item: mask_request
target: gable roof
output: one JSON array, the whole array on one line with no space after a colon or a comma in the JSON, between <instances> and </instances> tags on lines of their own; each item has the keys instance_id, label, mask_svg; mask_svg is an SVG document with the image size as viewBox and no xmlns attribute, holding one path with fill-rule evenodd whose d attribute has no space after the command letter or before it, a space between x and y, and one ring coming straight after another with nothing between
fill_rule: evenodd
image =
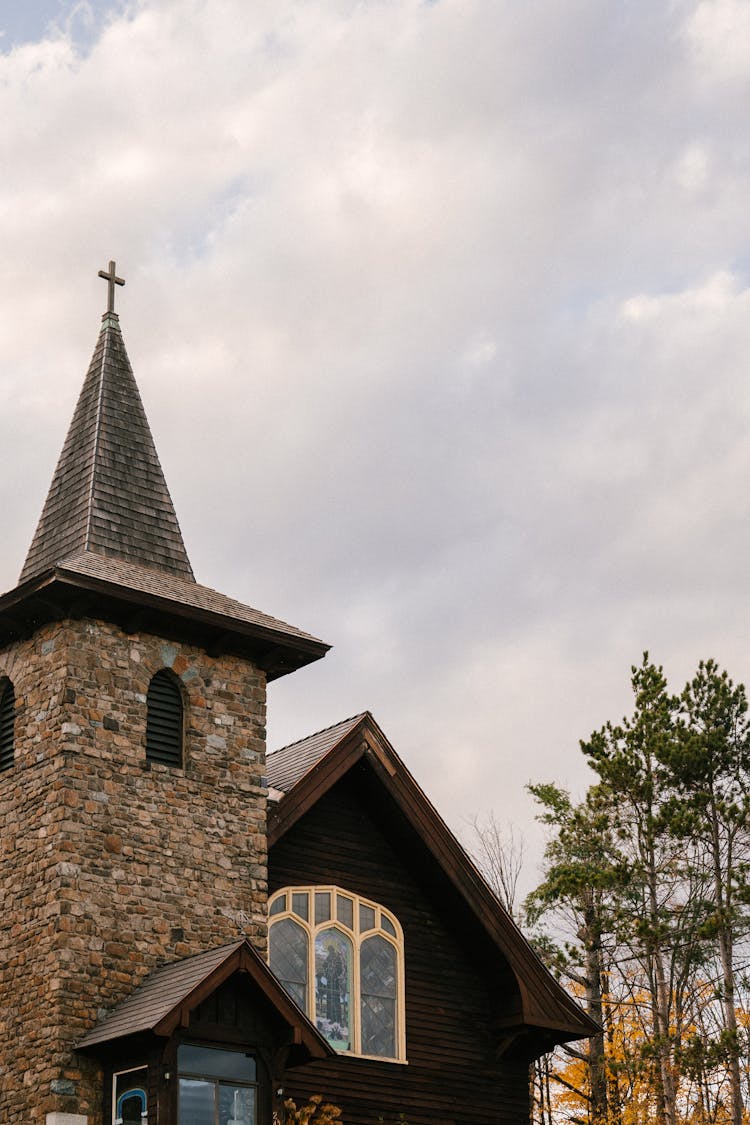
<instances>
[{"instance_id":1,"label":"gable roof","mask_svg":"<svg viewBox=\"0 0 750 1125\"><path fill-rule=\"evenodd\" d=\"M313 767L366 717L366 713L361 713L270 753L267 758L267 777L269 785L282 792L287 792Z\"/></svg>"},{"instance_id":2,"label":"gable roof","mask_svg":"<svg viewBox=\"0 0 750 1125\"><path fill-rule=\"evenodd\" d=\"M294 1041L305 1048L311 1058L327 1058L335 1053L308 1018L289 996L254 948L245 938L204 952L157 969L130 995L83 1037L77 1045L76 1050L88 1051L130 1036L149 1032L162 1037L170 1036L178 1026L186 1025L188 1014L237 971L246 972L294 1032Z\"/></svg>"},{"instance_id":3,"label":"gable roof","mask_svg":"<svg viewBox=\"0 0 750 1125\"><path fill-rule=\"evenodd\" d=\"M122 337L116 313L104 314L100 333L75 411L19 581L23 582L40 574L63 558L79 551L91 551L164 571L189 582L195 579Z\"/></svg>"},{"instance_id":4,"label":"gable roof","mask_svg":"<svg viewBox=\"0 0 750 1125\"><path fill-rule=\"evenodd\" d=\"M522 1002L524 1027L543 1030L552 1044L591 1036L599 1030L598 1025L587 1015L552 976L464 850L407 769L369 711L273 752L266 758L269 783L284 793L278 803L269 807L269 850L311 807L359 762L368 766L374 781L387 791L425 847L436 870L448 880L487 935L508 962L518 984Z\"/></svg>"}]
</instances>

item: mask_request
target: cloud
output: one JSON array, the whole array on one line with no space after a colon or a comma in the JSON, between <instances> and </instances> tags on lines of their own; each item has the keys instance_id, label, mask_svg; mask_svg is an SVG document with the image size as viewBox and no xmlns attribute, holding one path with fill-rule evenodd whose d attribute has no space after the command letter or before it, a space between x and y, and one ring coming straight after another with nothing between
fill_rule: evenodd
<instances>
[{"instance_id":1,"label":"cloud","mask_svg":"<svg viewBox=\"0 0 750 1125\"><path fill-rule=\"evenodd\" d=\"M695 7L686 23L685 31L696 58L706 78L724 84L733 84L750 80L750 7L745 0L701 0Z\"/></svg>"},{"instance_id":2,"label":"cloud","mask_svg":"<svg viewBox=\"0 0 750 1125\"><path fill-rule=\"evenodd\" d=\"M742 605L747 537L748 148L742 98L745 4L640 2L613 10L591 0L564 5L487 0L275 1L142 0L98 9L95 25L75 20L0 47L0 142L4 267L0 274L0 495L6 531L0 569L9 588L20 569L96 336L105 291L95 273L114 257L128 284L117 296L125 337L198 578L325 637L337 646L324 663L272 686L270 741L283 743L369 706L450 823L489 807L531 821L522 786L530 776L586 784L576 740L628 706L628 667L647 646L678 680L709 653L728 663L736 680L748 675ZM734 55L727 76L717 64L731 38Z\"/></svg>"}]
</instances>

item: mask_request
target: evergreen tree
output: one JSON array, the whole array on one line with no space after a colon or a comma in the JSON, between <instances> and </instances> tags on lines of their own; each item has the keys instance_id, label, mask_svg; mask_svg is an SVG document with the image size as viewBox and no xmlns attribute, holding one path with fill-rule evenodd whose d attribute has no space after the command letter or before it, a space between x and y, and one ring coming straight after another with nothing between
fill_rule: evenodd
<instances>
[{"instance_id":1,"label":"evergreen tree","mask_svg":"<svg viewBox=\"0 0 750 1125\"><path fill-rule=\"evenodd\" d=\"M545 879L526 900L526 915L532 924L551 910L566 912L579 945L557 953L557 968L583 988L587 1011L602 1027L602 1032L590 1039L587 1054L568 1047L568 1053L585 1061L588 1069L587 1090L579 1092L589 1102L589 1120L596 1125L601 1125L608 1120L608 1078L605 1055L604 1032L605 933L607 928L608 895L622 877L611 834L611 812L605 791L592 789L584 802L574 807L567 792L552 784L538 784L527 787L543 808L538 818L556 831L545 849Z\"/></svg>"},{"instance_id":2,"label":"evergreen tree","mask_svg":"<svg viewBox=\"0 0 750 1125\"><path fill-rule=\"evenodd\" d=\"M676 729L678 737L661 747L660 755L673 793L668 808L671 831L688 845L696 866L704 869L711 894L704 904L702 936L715 944L719 959L720 997L723 1025L719 1046L724 1055L730 1075L732 1125L741 1125L744 1110L740 1070L741 1046L737 1027L735 953L737 939L748 931L748 900L747 877L750 866L750 731L746 693L742 685L735 686L727 673L710 660L700 663L695 677L687 684L679 699Z\"/></svg>"}]
</instances>

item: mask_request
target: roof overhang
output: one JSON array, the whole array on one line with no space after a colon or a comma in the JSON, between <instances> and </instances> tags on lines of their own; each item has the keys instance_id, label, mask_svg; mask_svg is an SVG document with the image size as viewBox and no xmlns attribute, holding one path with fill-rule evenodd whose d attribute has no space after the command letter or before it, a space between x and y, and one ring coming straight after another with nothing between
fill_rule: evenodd
<instances>
[{"instance_id":1,"label":"roof overhang","mask_svg":"<svg viewBox=\"0 0 750 1125\"><path fill-rule=\"evenodd\" d=\"M297 1062L331 1057L336 1053L304 1013L294 1002L250 943L244 939L162 967L157 970L79 1041L75 1049L84 1053L99 1054L109 1050L119 1042L146 1035L167 1039L181 1028L189 1028L191 1012L236 973L247 974L254 985L270 1004L287 1028L289 1045L296 1048Z\"/></svg>"},{"instance_id":2,"label":"roof overhang","mask_svg":"<svg viewBox=\"0 0 750 1125\"><path fill-rule=\"evenodd\" d=\"M179 583L187 595L204 591L214 597L201 599L208 604L193 604L174 594L175 580L163 581L167 591L159 592L160 574L106 560L100 574L84 569L73 560L68 565L65 561L0 597L0 646L27 638L46 622L70 618L99 617L118 625L127 633L145 632L198 645L213 655L232 653L248 658L265 671L269 680L281 677L323 657L331 646L265 615L251 611L256 620L244 619L232 612L232 607L246 608L195 584ZM107 569L129 575L154 577L150 583L114 580L107 575Z\"/></svg>"},{"instance_id":3,"label":"roof overhang","mask_svg":"<svg viewBox=\"0 0 750 1125\"><path fill-rule=\"evenodd\" d=\"M357 724L275 804L269 807L269 850L334 785L359 763L364 763L377 783L386 791L423 844L437 870L446 879L508 963L519 986L523 1012L522 1023L500 1030L502 1040L528 1041L530 1034L536 1039L538 1055L560 1043L591 1036L601 1030L555 980L405 766L370 713L365 713Z\"/></svg>"}]
</instances>

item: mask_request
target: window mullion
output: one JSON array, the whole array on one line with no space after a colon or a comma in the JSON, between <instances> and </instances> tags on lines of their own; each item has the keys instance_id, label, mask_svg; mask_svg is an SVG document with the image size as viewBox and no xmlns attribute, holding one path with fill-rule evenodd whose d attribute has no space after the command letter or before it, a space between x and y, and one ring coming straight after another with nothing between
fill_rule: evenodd
<instances>
[{"instance_id":1,"label":"window mullion","mask_svg":"<svg viewBox=\"0 0 750 1125\"><path fill-rule=\"evenodd\" d=\"M308 1017L313 1024L317 1029L316 990L316 979L315 946L318 926L310 926L308 934Z\"/></svg>"},{"instance_id":2,"label":"window mullion","mask_svg":"<svg viewBox=\"0 0 750 1125\"><path fill-rule=\"evenodd\" d=\"M355 1053L361 1054L361 1010L360 987L360 946L358 937L356 937L354 943L353 965L352 998L353 1044ZM357 900L357 912L359 906Z\"/></svg>"},{"instance_id":3,"label":"window mullion","mask_svg":"<svg viewBox=\"0 0 750 1125\"><path fill-rule=\"evenodd\" d=\"M354 1049L357 1054L362 1054L361 1041L361 985L360 962L360 944L361 940L360 925L360 908L361 900L359 895L354 898L354 917L353 922L354 926L353 935L354 942L353 989L353 1003L352 1001L354 1036L353 1034Z\"/></svg>"}]
</instances>

